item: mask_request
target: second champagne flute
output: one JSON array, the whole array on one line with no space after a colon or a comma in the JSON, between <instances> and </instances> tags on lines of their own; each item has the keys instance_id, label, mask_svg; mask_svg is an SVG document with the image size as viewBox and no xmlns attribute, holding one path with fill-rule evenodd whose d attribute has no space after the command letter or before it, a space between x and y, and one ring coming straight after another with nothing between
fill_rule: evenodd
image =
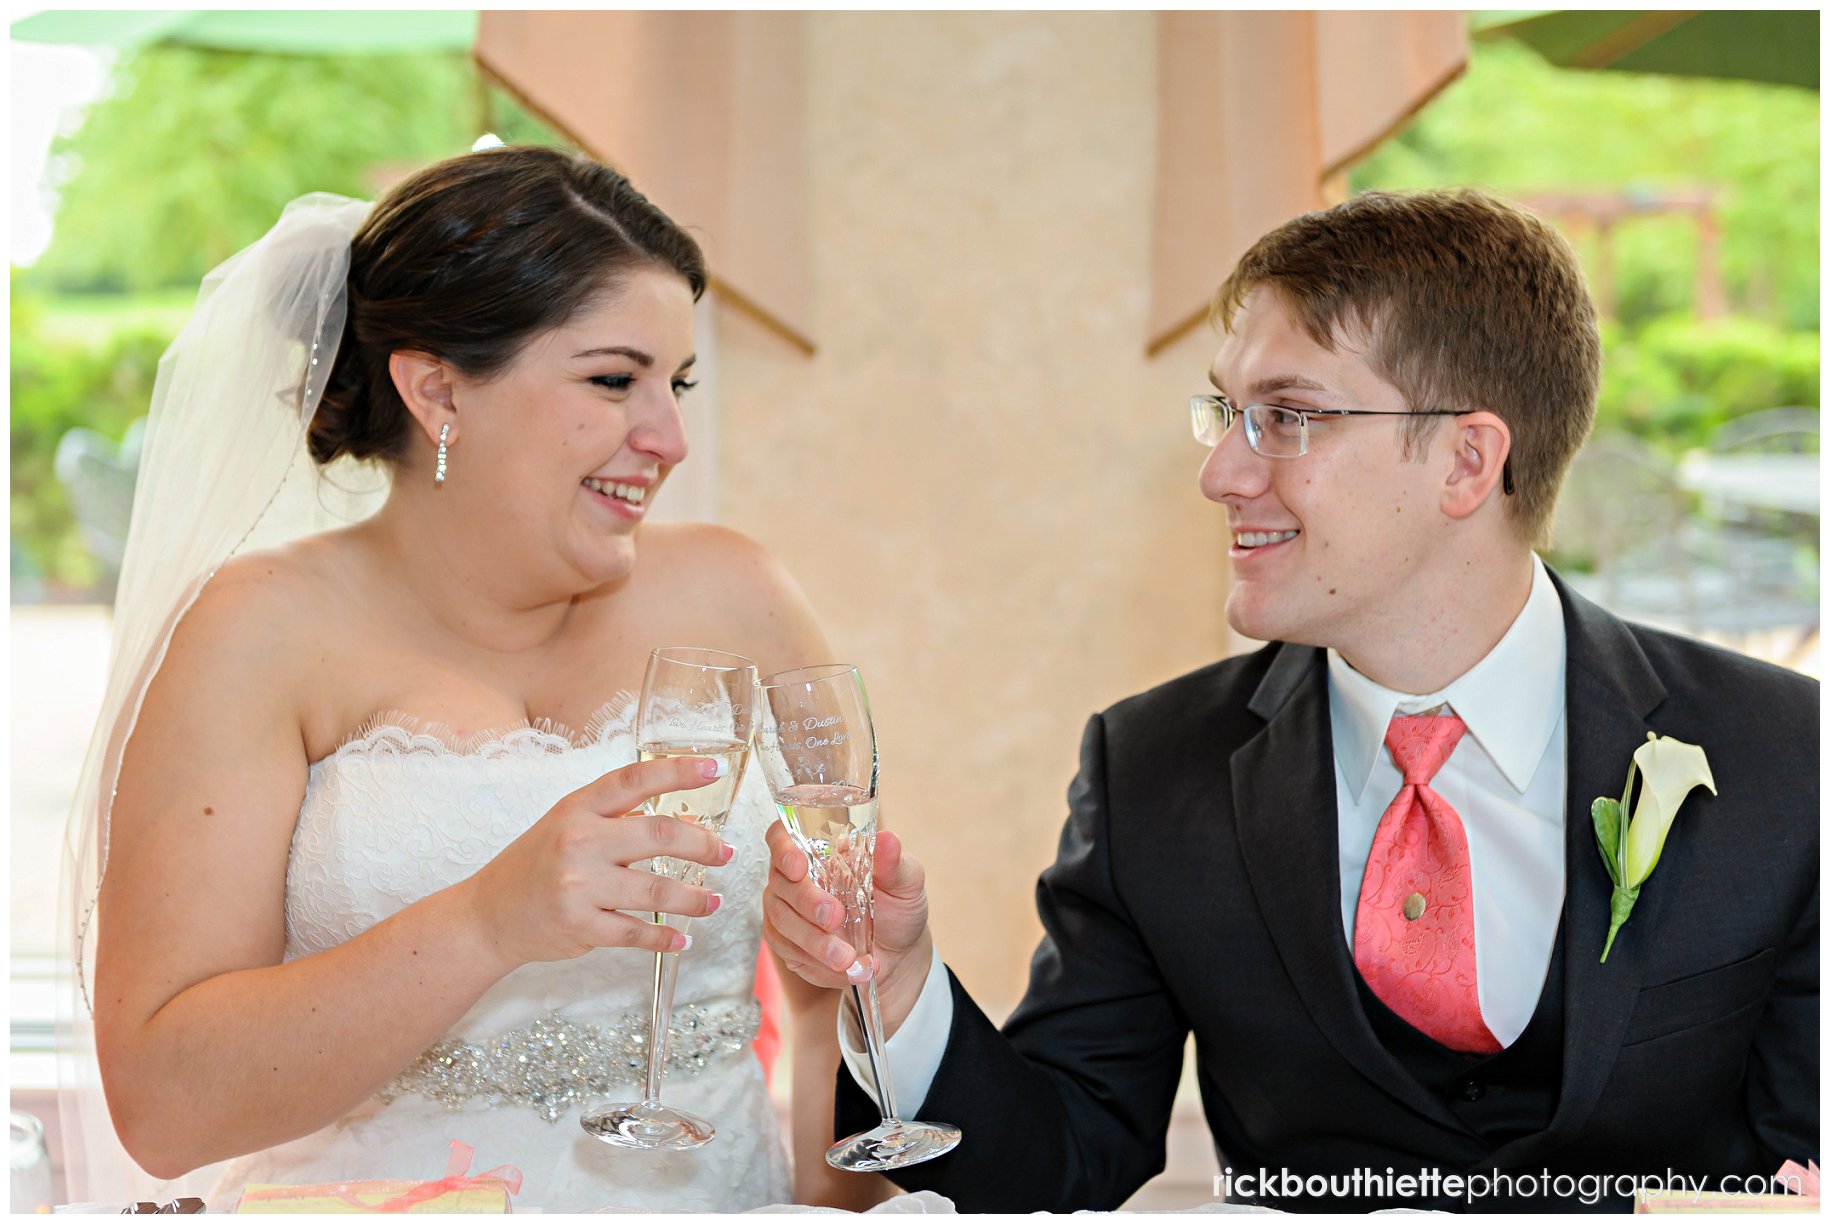
<instances>
[{"instance_id":1,"label":"second champagne flute","mask_svg":"<svg viewBox=\"0 0 1830 1224\"><path fill-rule=\"evenodd\" d=\"M867 697L857 668L842 664L827 664L774 674L764 679L758 752L766 779L787 830L807 857L815 883L842 901L845 914L843 933L865 964L872 963L873 859L877 826L877 752ZM841 1170L867 1172L896 1169L938 1157L956 1146L962 1133L952 1125L900 1119L897 1111L880 1018L875 976L850 989L876 1085L882 1120L880 1126L840 1141L826 1152L827 1163Z\"/></svg>"},{"instance_id":2,"label":"second champagne flute","mask_svg":"<svg viewBox=\"0 0 1830 1224\"><path fill-rule=\"evenodd\" d=\"M710 649L663 647L652 652L637 711L637 745L642 760L684 757L712 757L725 763L726 775L704 787L661 795L647 805L651 814L676 818L720 833L733 805L747 760L757 705L757 674L754 662L742 656ZM659 1103L667 1053L669 1020L678 968L679 953L657 953L644 1093L641 1101L616 1104L580 1119L586 1132L611 1145L649 1150L679 1150L700 1147L716 1136L711 1122ZM698 886L706 869L700 864L659 856L650 863L652 871ZM665 916L655 912L653 920L660 924Z\"/></svg>"}]
</instances>

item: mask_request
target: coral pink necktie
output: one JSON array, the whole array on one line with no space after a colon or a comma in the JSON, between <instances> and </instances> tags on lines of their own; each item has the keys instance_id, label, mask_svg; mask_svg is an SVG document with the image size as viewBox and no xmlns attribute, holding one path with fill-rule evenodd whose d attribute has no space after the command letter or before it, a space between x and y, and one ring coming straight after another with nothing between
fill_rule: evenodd
<instances>
[{"instance_id":1,"label":"coral pink necktie","mask_svg":"<svg viewBox=\"0 0 1830 1224\"><path fill-rule=\"evenodd\" d=\"M1473 898L1467 841L1460 816L1429 784L1462 737L1466 726L1457 716L1394 716L1384 739L1404 782L1377 827L1359 895L1354 932L1354 962L1371 989L1396 1015L1441 1044L1464 1053L1492 1054L1503 1048L1481 1018L1477 986Z\"/></svg>"}]
</instances>

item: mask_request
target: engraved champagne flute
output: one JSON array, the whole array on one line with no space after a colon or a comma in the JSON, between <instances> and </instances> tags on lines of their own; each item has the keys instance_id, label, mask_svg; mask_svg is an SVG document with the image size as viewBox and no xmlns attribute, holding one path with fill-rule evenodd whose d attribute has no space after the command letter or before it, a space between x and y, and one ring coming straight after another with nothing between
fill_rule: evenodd
<instances>
[{"instance_id":1,"label":"engraved champagne flute","mask_svg":"<svg viewBox=\"0 0 1830 1224\"><path fill-rule=\"evenodd\" d=\"M843 664L826 664L773 674L763 679L758 754L783 823L807 858L815 883L841 900L846 915L842 932L865 965L871 966L873 865L878 805L878 760L867 695L857 668ZM825 1153L828 1164L844 1171L872 1172L900 1168L940 1156L958 1144L962 1132L950 1125L901 1119L897 1112L882 1031L875 976L848 988L863 1033L882 1118L880 1126L840 1141Z\"/></svg>"},{"instance_id":2,"label":"engraved champagne flute","mask_svg":"<svg viewBox=\"0 0 1830 1224\"><path fill-rule=\"evenodd\" d=\"M757 671L754 662L742 656L711 649L663 647L651 653L637 712L637 744L641 760L703 756L723 761L725 776L703 787L661 795L645 805L650 814L674 817L718 834L729 817L747 761L757 705ZM656 953L644 1092L641 1101L614 1104L580 1119L585 1131L610 1145L648 1150L683 1150L703 1146L716 1136L711 1122L660 1103L679 953ZM696 886L703 882L705 866L664 856L649 861L650 870ZM676 919L683 931L691 919ZM654 912L653 921L662 923L664 915Z\"/></svg>"}]
</instances>

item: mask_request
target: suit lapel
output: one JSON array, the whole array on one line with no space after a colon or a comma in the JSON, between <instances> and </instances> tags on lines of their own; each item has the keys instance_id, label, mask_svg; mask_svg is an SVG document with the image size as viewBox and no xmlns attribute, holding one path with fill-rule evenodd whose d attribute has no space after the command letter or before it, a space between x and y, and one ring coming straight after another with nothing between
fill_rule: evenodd
<instances>
[{"instance_id":1,"label":"suit lapel","mask_svg":"<svg viewBox=\"0 0 1830 1224\"><path fill-rule=\"evenodd\" d=\"M1284 966L1317 1026L1350 1064L1392 1096L1431 1121L1462 1132L1467 1129L1452 1112L1406 1072L1375 1035L1359 1001L1340 912L1339 833L1325 663L1320 649L1282 644L1249 706L1267 725L1231 756L1233 807L1243 859L1259 907Z\"/></svg>"},{"instance_id":2,"label":"suit lapel","mask_svg":"<svg viewBox=\"0 0 1830 1224\"><path fill-rule=\"evenodd\" d=\"M1515 1141L1493 1154L1493 1166L1516 1165L1576 1134L1593 1110L1613 1068L1640 987L1664 898L1677 886L1681 856L1668 854L1642 890L1629 922L1621 930L1605 964L1599 962L1608 927L1612 885L1596 845L1590 809L1595 797L1620 795L1631 756L1650 731L1647 720L1666 692L1627 626L1556 581L1565 612L1567 651L1566 692L1566 742L1567 746L1564 1043L1559 1101L1547 1131Z\"/></svg>"}]
</instances>

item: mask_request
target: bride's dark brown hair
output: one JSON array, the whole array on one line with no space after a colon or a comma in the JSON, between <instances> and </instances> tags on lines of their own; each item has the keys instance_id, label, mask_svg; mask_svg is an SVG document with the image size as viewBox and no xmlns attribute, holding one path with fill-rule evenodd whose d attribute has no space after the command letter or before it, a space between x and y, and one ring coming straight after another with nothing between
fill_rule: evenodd
<instances>
[{"instance_id":1,"label":"bride's dark brown hair","mask_svg":"<svg viewBox=\"0 0 1830 1224\"><path fill-rule=\"evenodd\" d=\"M352 239L347 318L339 351L308 433L311 455L322 465L342 455L398 462L408 452L411 422L387 369L391 352L408 349L442 358L472 378L487 378L505 368L528 339L564 323L574 312L633 270L644 266L672 270L687 280L696 301L707 283L699 245L614 169L581 157L538 146L508 146L470 154L434 164L400 184L376 205Z\"/></svg>"}]
</instances>

